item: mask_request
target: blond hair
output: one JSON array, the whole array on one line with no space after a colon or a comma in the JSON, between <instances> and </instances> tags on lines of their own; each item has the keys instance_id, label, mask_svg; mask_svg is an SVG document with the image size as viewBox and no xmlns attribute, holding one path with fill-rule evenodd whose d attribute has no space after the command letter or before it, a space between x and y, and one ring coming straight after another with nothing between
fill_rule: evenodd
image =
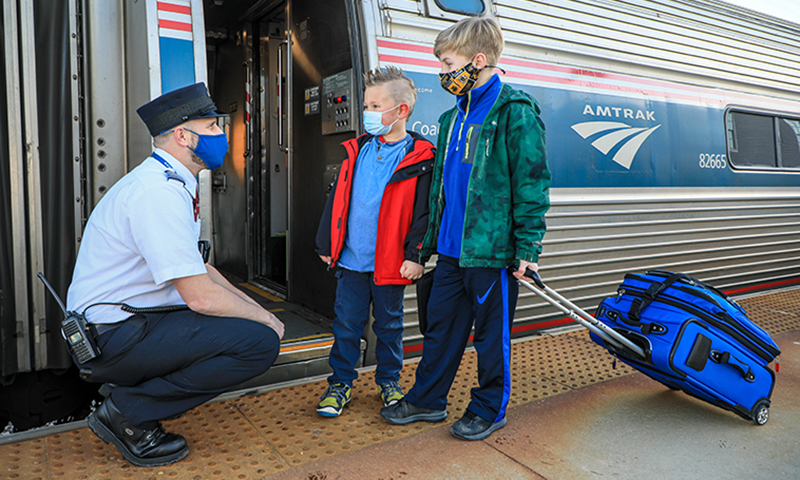
<instances>
[{"instance_id":1,"label":"blond hair","mask_svg":"<svg viewBox=\"0 0 800 480\"><path fill-rule=\"evenodd\" d=\"M434 49L434 54L439 59L444 52L452 52L472 59L479 53L486 55L487 65L496 65L505 46L501 29L497 21L490 17L469 17L440 32L435 40Z\"/></svg>"},{"instance_id":2,"label":"blond hair","mask_svg":"<svg viewBox=\"0 0 800 480\"><path fill-rule=\"evenodd\" d=\"M364 82L365 88L368 88L386 85L389 97L397 104L406 103L409 108L409 117L413 112L417 96L415 86L413 81L404 75L404 73L399 68L392 66L385 66L387 67L374 69L364 74Z\"/></svg>"}]
</instances>

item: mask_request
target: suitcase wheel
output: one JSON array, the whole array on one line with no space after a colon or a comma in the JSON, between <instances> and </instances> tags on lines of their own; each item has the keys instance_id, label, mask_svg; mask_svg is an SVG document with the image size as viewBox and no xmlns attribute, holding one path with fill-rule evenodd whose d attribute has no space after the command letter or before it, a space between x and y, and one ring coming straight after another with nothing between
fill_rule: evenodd
<instances>
[{"instance_id":1,"label":"suitcase wheel","mask_svg":"<svg viewBox=\"0 0 800 480\"><path fill-rule=\"evenodd\" d=\"M769 418L769 402L765 400L760 400L753 409L754 413L752 418L754 423L759 426L766 424Z\"/></svg>"}]
</instances>

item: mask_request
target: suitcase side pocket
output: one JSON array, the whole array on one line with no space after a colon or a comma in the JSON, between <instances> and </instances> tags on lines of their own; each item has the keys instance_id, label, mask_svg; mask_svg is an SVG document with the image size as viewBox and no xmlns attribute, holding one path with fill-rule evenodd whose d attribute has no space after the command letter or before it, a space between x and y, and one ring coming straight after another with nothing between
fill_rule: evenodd
<instances>
[{"instance_id":1,"label":"suitcase side pocket","mask_svg":"<svg viewBox=\"0 0 800 480\"><path fill-rule=\"evenodd\" d=\"M712 342L709 338L698 332L688 358L685 364L697 371L702 371L705 367L710 355Z\"/></svg>"}]
</instances>

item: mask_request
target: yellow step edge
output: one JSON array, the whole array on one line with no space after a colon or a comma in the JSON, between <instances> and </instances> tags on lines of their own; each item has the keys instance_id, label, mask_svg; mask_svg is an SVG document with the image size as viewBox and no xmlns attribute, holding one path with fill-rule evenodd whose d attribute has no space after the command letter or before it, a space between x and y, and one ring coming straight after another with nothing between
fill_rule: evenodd
<instances>
[{"instance_id":1,"label":"yellow step edge","mask_svg":"<svg viewBox=\"0 0 800 480\"><path fill-rule=\"evenodd\" d=\"M333 345L334 340L330 340L328 341L311 344L306 344L284 347L280 349L280 353L284 353L289 352L308 349L324 347Z\"/></svg>"},{"instance_id":2,"label":"yellow step edge","mask_svg":"<svg viewBox=\"0 0 800 480\"><path fill-rule=\"evenodd\" d=\"M239 286L247 289L256 293L261 296L266 298L274 302L283 302L284 300L259 288L254 286L247 283L240 283Z\"/></svg>"},{"instance_id":3,"label":"yellow step edge","mask_svg":"<svg viewBox=\"0 0 800 480\"><path fill-rule=\"evenodd\" d=\"M300 342L312 340L316 339L327 338L332 337L332 334L318 334L316 335L312 335L304 337L288 339L282 341L281 343L284 344Z\"/></svg>"}]
</instances>

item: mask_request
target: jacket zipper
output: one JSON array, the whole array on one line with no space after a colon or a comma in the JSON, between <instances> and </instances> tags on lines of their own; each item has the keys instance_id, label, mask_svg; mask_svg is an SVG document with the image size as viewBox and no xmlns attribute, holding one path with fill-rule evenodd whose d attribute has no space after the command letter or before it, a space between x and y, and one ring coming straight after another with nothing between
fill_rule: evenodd
<instances>
[{"instance_id":1,"label":"jacket zipper","mask_svg":"<svg viewBox=\"0 0 800 480\"><path fill-rule=\"evenodd\" d=\"M464 125L466 122L469 112L470 105L471 101L471 90L466 94L468 95L467 100L467 106L464 115L463 119L460 126L459 131L458 139L456 147L456 152L458 152L460 147L460 143Z\"/></svg>"}]
</instances>

